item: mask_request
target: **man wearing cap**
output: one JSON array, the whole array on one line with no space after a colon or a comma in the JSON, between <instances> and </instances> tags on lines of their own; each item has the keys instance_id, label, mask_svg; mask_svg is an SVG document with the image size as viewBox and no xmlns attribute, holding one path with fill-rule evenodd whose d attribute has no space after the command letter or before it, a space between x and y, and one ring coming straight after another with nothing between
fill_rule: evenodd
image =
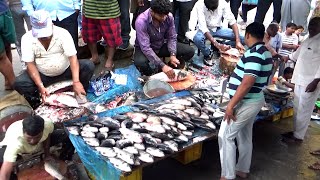
<instances>
[{"instance_id":1,"label":"man wearing cap","mask_svg":"<svg viewBox=\"0 0 320 180\"><path fill-rule=\"evenodd\" d=\"M21 0L21 1L23 5L23 10L27 11L28 15L31 16L34 11L40 10L44 10L49 12L54 25L61 27L67 30L71 35L75 45L77 49L78 45L78 23L77 19L79 14L80 6L79 0L25 0Z\"/></svg>"},{"instance_id":2,"label":"man wearing cap","mask_svg":"<svg viewBox=\"0 0 320 180\"><path fill-rule=\"evenodd\" d=\"M86 94L85 89L87 89L94 70L94 65L91 61L85 60L78 60L76 54L77 52L71 36L65 29L53 25L49 13L43 10L39 10L34 12L31 16L31 22L32 30L26 33L22 38L21 46L22 54L22 61L26 62L27 66L27 72L25 72L16 78L14 85L14 89L24 96L33 108L36 108L40 101L39 94L40 92L43 101L48 94L48 91L45 87L51 84L68 79L73 79L73 89L76 95Z\"/></svg>"},{"instance_id":3,"label":"man wearing cap","mask_svg":"<svg viewBox=\"0 0 320 180\"><path fill-rule=\"evenodd\" d=\"M11 87L15 79L15 76L13 70L12 64L9 57L11 57L11 61L12 60L11 49L10 43L14 43L16 38L14 26L11 14L8 6L6 0L0 0L0 52L0 70L1 74L3 74L6 80L5 85L5 89L11 89Z\"/></svg>"}]
</instances>

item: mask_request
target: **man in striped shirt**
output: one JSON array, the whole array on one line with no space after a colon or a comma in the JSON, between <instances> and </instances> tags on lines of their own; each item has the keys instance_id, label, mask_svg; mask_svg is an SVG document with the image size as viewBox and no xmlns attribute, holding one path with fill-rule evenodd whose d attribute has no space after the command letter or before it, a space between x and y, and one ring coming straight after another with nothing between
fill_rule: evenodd
<instances>
[{"instance_id":1,"label":"man in striped shirt","mask_svg":"<svg viewBox=\"0 0 320 180\"><path fill-rule=\"evenodd\" d=\"M224 120L221 125L219 132L219 143L221 167L221 180L230 179L235 179L237 175L244 178L247 177L250 169L252 152L252 129L255 118L265 102L262 88L266 85L272 69L272 55L264 45L263 41L265 30L264 24L255 22L246 27L245 42L249 48L238 63L229 81L229 93L231 98L226 110ZM239 154L238 162L236 165L236 152L235 139L237 139Z\"/></svg>"}]
</instances>

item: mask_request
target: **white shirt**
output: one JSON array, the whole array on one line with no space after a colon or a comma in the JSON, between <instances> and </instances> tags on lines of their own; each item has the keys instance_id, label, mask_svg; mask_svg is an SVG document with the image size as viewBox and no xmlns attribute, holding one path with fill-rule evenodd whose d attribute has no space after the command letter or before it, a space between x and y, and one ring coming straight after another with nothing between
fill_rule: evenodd
<instances>
[{"instance_id":1,"label":"white shirt","mask_svg":"<svg viewBox=\"0 0 320 180\"><path fill-rule=\"evenodd\" d=\"M234 16L231 11L229 4L224 0L219 0L219 4L218 8L214 11L209 10L205 5L204 0L200 0L198 1L197 1L191 13L191 19L189 23L189 27L192 31L193 30L194 22L196 23L197 22L198 23L197 28L198 29L205 33L210 31L208 30L212 30L214 33L218 27L222 27L222 19L223 17L225 22L226 20L230 26L236 23L235 17Z\"/></svg>"},{"instance_id":2,"label":"white shirt","mask_svg":"<svg viewBox=\"0 0 320 180\"><path fill-rule=\"evenodd\" d=\"M298 45L299 40L298 36L294 33L291 35L286 35L286 33L284 32L281 34L282 38L282 44L291 45ZM283 56L286 56L292 53L293 51L294 50L289 50L281 48L279 51L279 54Z\"/></svg>"},{"instance_id":3,"label":"white shirt","mask_svg":"<svg viewBox=\"0 0 320 180\"><path fill-rule=\"evenodd\" d=\"M44 121L44 128L42 136L38 144L34 145L30 145L25 139L23 133L23 128L22 121L24 120L19 120L10 125L5 135L5 137L1 143L0 141L0 145L7 145L7 147L5 151L3 159L6 161L11 162L15 162L18 154L20 155L33 153L41 151L43 149L43 145L42 142L46 140L51 133L52 133L54 129L54 124L50 121Z\"/></svg>"},{"instance_id":4,"label":"white shirt","mask_svg":"<svg viewBox=\"0 0 320 180\"><path fill-rule=\"evenodd\" d=\"M21 42L22 61L27 62L35 62L37 68L39 72L47 76L52 77L60 75L65 72L66 69L70 66L70 62L68 57L75 55L77 52L72 38L69 32L62 28L53 25L53 36L47 51L42 45L37 38L33 37L32 30L23 35Z\"/></svg>"},{"instance_id":5,"label":"white shirt","mask_svg":"<svg viewBox=\"0 0 320 180\"><path fill-rule=\"evenodd\" d=\"M301 45L297 50L297 51L290 55L289 54L289 58L296 61L297 62L295 68L292 79L292 83L303 86L307 86L310 83L315 79L320 77L320 32L319 34L311 38L307 38Z\"/></svg>"}]
</instances>

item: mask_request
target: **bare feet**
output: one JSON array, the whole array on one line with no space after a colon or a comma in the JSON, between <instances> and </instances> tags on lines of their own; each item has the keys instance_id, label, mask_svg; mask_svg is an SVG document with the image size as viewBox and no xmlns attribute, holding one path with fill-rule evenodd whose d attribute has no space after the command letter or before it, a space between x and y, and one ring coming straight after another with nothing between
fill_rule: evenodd
<instances>
[{"instance_id":1,"label":"bare feet","mask_svg":"<svg viewBox=\"0 0 320 180\"><path fill-rule=\"evenodd\" d=\"M92 57L90 60L96 65L100 64L100 59L99 61L98 57Z\"/></svg>"},{"instance_id":2,"label":"bare feet","mask_svg":"<svg viewBox=\"0 0 320 180\"><path fill-rule=\"evenodd\" d=\"M241 178L248 178L248 173L243 172L239 171L236 171L236 175Z\"/></svg>"}]
</instances>

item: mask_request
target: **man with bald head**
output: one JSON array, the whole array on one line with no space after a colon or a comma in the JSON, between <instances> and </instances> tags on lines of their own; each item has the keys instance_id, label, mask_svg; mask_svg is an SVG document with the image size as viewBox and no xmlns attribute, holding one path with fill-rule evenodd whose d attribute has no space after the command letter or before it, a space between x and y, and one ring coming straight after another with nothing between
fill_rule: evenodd
<instances>
[{"instance_id":1,"label":"man with bald head","mask_svg":"<svg viewBox=\"0 0 320 180\"><path fill-rule=\"evenodd\" d=\"M315 17L310 20L308 28L309 36L294 53L285 58L285 60L290 59L296 61L296 64L292 79L292 83L296 84L295 85L294 92L294 131L283 134L284 140L287 142L300 142L303 140L309 125L311 115L313 111L315 103L320 94L320 52L320 17Z\"/></svg>"}]
</instances>

